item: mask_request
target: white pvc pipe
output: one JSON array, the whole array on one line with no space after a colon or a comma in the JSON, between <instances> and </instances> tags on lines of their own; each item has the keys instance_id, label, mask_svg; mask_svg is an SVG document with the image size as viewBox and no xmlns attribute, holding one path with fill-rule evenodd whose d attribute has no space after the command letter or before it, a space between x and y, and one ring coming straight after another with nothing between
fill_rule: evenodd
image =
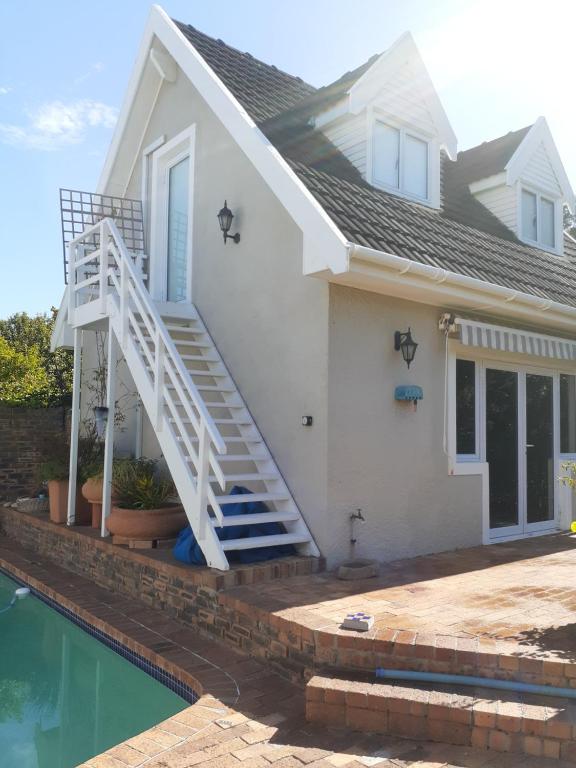
<instances>
[{"instance_id":1,"label":"white pvc pipe","mask_svg":"<svg viewBox=\"0 0 576 768\"><path fill-rule=\"evenodd\" d=\"M363 246L349 243L350 258L356 258L388 268L400 274L408 274L427 279L437 284L445 283L472 291L480 296L492 297L492 302L489 307L494 308L499 306L503 310L506 305L523 305L524 312L534 312L560 315L564 323L576 320L576 308L551 300L537 297L532 295L440 268L427 265L410 259Z\"/></svg>"}]
</instances>

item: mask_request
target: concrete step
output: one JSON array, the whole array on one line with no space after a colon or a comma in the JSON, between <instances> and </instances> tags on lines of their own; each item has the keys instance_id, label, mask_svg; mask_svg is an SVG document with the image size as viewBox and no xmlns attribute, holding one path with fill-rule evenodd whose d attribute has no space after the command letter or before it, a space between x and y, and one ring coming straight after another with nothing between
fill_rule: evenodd
<instances>
[{"instance_id":1,"label":"concrete step","mask_svg":"<svg viewBox=\"0 0 576 768\"><path fill-rule=\"evenodd\" d=\"M306 714L308 721L413 739L439 742L504 752L519 753L541 758L560 759L576 765L576 699L529 695L486 688L454 686L398 684L351 680L342 678L314 676L306 687Z\"/></svg>"}]
</instances>

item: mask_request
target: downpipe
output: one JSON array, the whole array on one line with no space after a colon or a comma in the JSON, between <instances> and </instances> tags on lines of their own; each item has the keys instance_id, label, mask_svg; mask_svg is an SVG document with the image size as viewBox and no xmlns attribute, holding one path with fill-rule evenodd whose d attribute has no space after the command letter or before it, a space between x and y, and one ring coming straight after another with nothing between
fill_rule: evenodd
<instances>
[{"instance_id":1,"label":"downpipe","mask_svg":"<svg viewBox=\"0 0 576 768\"><path fill-rule=\"evenodd\" d=\"M430 683L488 688L513 692L576 699L576 689L525 683L517 681L500 680L491 678L469 676L463 675L378 668L374 671L376 678L380 680L399 681L405 681L413 683Z\"/></svg>"}]
</instances>

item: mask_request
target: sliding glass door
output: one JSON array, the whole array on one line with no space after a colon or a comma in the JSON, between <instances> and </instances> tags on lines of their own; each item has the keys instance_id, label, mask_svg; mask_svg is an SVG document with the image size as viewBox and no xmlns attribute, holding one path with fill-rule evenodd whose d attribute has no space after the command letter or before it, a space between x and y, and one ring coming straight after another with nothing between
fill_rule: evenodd
<instances>
[{"instance_id":1,"label":"sliding glass door","mask_svg":"<svg viewBox=\"0 0 576 768\"><path fill-rule=\"evenodd\" d=\"M527 370L486 366L485 371L485 454L489 469L489 515L490 535L495 539L552 529L555 521L556 499L555 444L558 438L555 429L556 400L554 374L538 373Z\"/></svg>"}]
</instances>

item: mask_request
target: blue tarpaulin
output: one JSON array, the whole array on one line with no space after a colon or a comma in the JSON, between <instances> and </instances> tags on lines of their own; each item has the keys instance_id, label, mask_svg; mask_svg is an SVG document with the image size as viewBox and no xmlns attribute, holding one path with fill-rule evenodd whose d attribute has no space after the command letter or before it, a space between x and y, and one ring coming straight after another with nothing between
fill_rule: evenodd
<instances>
[{"instance_id":1,"label":"blue tarpaulin","mask_svg":"<svg viewBox=\"0 0 576 768\"><path fill-rule=\"evenodd\" d=\"M285 532L280 524L275 522L258 524L240 525L218 528L214 528L220 541L280 534ZM227 552L228 560L247 564L296 554L294 547L290 545L280 545ZM181 562L198 565L206 565L206 561L199 545L189 526L180 532L173 550L174 557ZM240 516L244 514L257 514L269 511L264 502L240 501L223 504L221 508L224 516ZM242 496L253 492L241 486L234 486L229 494Z\"/></svg>"}]
</instances>

